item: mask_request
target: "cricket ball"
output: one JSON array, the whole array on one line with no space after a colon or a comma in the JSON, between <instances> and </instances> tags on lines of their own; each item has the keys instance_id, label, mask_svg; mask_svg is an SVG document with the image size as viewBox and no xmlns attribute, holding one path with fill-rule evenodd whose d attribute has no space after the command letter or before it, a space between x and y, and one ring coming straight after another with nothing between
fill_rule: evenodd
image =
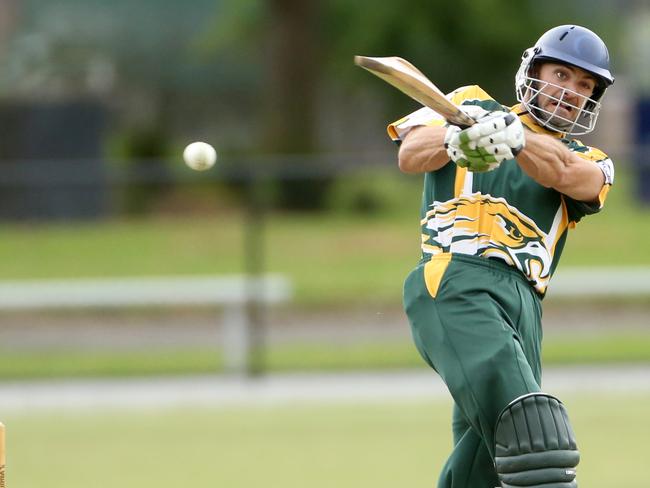
<instances>
[{"instance_id":1,"label":"cricket ball","mask_svg":"<svg viewBox=\"0 0 650 488\"><path fill-rule=\"evenodd\" d=\"M204 171L212 167L215 163L217 159L217 153L213 146L204 142L193 142L186 147L183 153L183 158L187 166L196 171Z\"/></svg>"}]
</instances>

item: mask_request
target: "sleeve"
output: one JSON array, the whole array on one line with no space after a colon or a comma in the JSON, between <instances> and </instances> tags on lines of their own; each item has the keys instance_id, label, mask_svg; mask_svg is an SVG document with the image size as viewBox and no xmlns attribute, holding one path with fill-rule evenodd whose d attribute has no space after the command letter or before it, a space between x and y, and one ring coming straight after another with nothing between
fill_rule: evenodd
<instances>
[{"instance_id":1,"label":"sleeve","mask_svg":"<svg viewBox=\"0 0 650 488\"><path fill-rule=\"evenodd\" d=\"M604 183L598 197L598 201L593 203L577 201L566 196L563 196L567 209L570 222L574 225L583 217L589 215L599 212L603 207L609 191L614 182L614 166L612 160L603 152L596 148L581 145L575 148L571 148L578 156L590 161L597 165L603 173L604 177Z\"/></svg>"},{"instance_id":2,"label":"sleeve","mask_svg":"<svg viewBox=\"0 0 650 488\"><path fill-rule=\"evenodd\" d=\"M442 126L445 124L445 120L439 115L431 109L427 107L424 107L388 125L387 130L389 136L393 142L400 143L408 133L409 131L418 126L427 125L433 126L434 125Z\"/></svg>"}]
</instances>

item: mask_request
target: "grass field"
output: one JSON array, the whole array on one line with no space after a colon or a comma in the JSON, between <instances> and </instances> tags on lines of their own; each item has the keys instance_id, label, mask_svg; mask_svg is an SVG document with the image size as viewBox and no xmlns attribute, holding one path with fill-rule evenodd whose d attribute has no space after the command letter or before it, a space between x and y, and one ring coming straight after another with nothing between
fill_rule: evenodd
<instances>
[{"instance_id":1,"label":"grass field","mask_svg":"<svg viewBox=\"0 0 650 488\"><path fill-rule=\"evenodd\" d=\"M310 488L371 486L375 488L431 486L449 451L449 400L399 402L392 402L225 408L0 412L0 420L8 425L8 486L19 488L108 488L221 487ZM83 224L31 225L5 224L0 229L0 279L239 273L245 268L243 220L239 212L217 211L214 215L100 222ZM380 215L358 215L340 212L311 215L272 214L251 236L259 246L267 270L285 274L295 283L295 304L302 307L368 306L400 302L402 279L418 257L419 182L402 180L398 186L389 186L392 210ZM650 471L646 459L648 453L650 394L611 395L564 395L580 440L583 459L579 473L581 486L592 488L647 488ZM187 350L0 350L0 379L187 374L220 372L223 363L217 346ZM646 243L650 241L650 210L636 207L629 197L629 177L622 173L604 213L581 223L569 242L562 264L577 266L650 264ZM411 343L338 345L296 343L272 348L263 360L271 371L371 369L423 367ZM549 334L545 339L544 362L548 365L600 362L650 362L650 335L646 329L623 334L613 330L591 335Z\"/></svg>"},{"instance_id":2,"label":"grass field","mask_svg":"<svg viewBox=\"0 0 650 488\"><path fill-rule=\"evenodd\" d=\"M376 214L357 214L341 211L310 214L269 213L264 223L257 219L246 234L242 213L234 210L221 211L217 208L213 214L71 224L27 225L7 224L0 227L0 279L235 273L245 270L244 239L251 238L266 270L287 275L295 283L296 304L316 305L366 302L399 303L403 278L419 257L419 218L420 180L383 169L377 177L383 181L378 199L390 202L383 211ZM650 242L650 208L643 208L633 202L629 188L631 176L620 170L606 207L600 215L587 218L571 233L563 259L562 266L631 265L650 265L650 255L643 243ZM372 177L366 174L357 176L357 182Z\"/></svg>"},{"instance_id":3,"label":"grass field","mask_svg":"<svg viewBox=\"0 0 650 488\"><path fill-rule=\"evenodd\" d=\"M118 486L123 488L204 487L328 488L369 486L380 488L433 486L437 472L448 453L450 442L449 424L450 406L448 400L319 405L299 404L288 406L141 411L93 411L8 414L2 419L8 424L8 485L23 488L98 488ZM647 488L650 469L647 463L647 440L650 436L647 413L650 408L650 396L641 394L618 397L604 395L564 397L579 438L582 460L579 471L580 485L591 488Z\"/></svg>"},{"instance_id":4,"label":"grass field","mask_svg":"<svg viewBox=\"0 0 650 488\"><path fill-rule=\"evenodd\" d=\"M335 206L331 212L311 214L270 213L263 224L256 220L253 232L246 234L242 212L217 209L214 214L68 224L6 224L0 227L0 280L15 279L167 275L238 274L245 269L244 238L252 238L266 270L287 275L296 287L292 306L307 308L366 307L369 311L379 304L400 307L403 279L418 258L418 216L420 180L390 171L379 175L376 187L381 202L387 202L383 212L375 214L355 214ZM0 345L0 378L24 378L64 376L111 376L201 373L221 371L222 362L218 348L137 351L11 350ZM620 171L603 214L585 219L571 235L563 260L564 266L627 265L650 265L650 256L644 243L650 242L650 209L635 205L630 195L630 175ZM375 344L333 348L326 344L297 344L270 349L264 360L270 370L387 368L421 366L420 360L410 342L395 344ZM617 332L599 333L590 338L566 336L546 339L545 360L547 364L605 361L650 362L650 333L647 329L621 335ZM371 175L361 175L345 184L354 190L360 181L367 182ZM336 196L341 203L347 198L339 192Z\"/></svg>"},{"instance_id":5,"label":"grass field","mask_svg":"<svg viewBox=\"0 0 650 488\"><path fill-rule=\"evenodd\" d=\"M156 376L167 375L211 374L224 372L224 364L221 350L215 347L193 348L178 347L173 349L133 350L29 350L13 351L0 349L0 380L47 378ZM411 368L423 368L424 364L411 342L364 343L337 345L315 342L270 347L262 356L261 362L266 372L309 371L384 370ZM650 334L646 331L592 333L588 335L552 335L546 341L543 352L544 365L549 366L580 364L621 364L650 363Z\"/></svg>"}]
</instances>

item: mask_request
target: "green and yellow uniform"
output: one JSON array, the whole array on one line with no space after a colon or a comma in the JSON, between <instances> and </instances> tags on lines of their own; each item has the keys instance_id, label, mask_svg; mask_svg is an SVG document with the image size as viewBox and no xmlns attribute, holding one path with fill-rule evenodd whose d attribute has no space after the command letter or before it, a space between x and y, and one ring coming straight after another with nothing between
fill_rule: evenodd
<instances>
[{"instance_id":1,"label":"green and yellow uniform","mask_svg":"<svg viewBox=\"0 0 650 488\"><path fill-rule=\"evenodd\" d=\"M613 164L606 154L577 140L561 139L568 149L599 166L605 175L605 183L596 203L580 202L538 183L528 176L514 160L505 161L493 172L473 173L450 162L438 170L425 174L421 213L421 239L422 259L405 281L404 302L416 346L426 362L442 376L455 401L453 428L455 448L440 477L439 488L493 488L499 484L494 467L494 429L500 412L518 397L541 390L541 301L560 258L569 231L583 217L601 210L613 179ZM518 115L527 129L557 137L562 135L542 128L519 106L503 107L478 86L467 86L448 95L456 105L478 105L487 110L511 111ZM422 125L444 125L445 121L428 108L423 108L388 126L389 136L398 144L411 128Z\"/></svg>"}]
</instances>

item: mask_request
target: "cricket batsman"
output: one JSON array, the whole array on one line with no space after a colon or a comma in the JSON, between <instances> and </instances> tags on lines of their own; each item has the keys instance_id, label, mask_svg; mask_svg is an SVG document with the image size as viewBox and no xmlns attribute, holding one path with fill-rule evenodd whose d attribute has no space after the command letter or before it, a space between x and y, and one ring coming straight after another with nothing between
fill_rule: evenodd
<instances>
[{"instance_id":1,"label":"cricket batsman","mask_svg":"<svg viewBox=\"0 0 650 488\"><path fill-rule=\"evenodd\" d=\"M438 488L575 488L579 450L566 408L554 394L541 390L541 304L569 233L583 217L599 212L614 181L614 167L607 154L572 137L593 131L605 91L613 83L607 47L594 32L576 25L562 25L546 31L532 47L525 50L515 80L517 104L510 107L501 105L477 85L458 88L447 97L477 121L470 128L456 127L425 107L387 126L389 135L399 146L399 168L406 173L424 173L424 187L421 211L421 260L405 281L404 304L416 346L424 360L442 377L455 401L452 424L454 448L439 477Z\"/></svg>"}]
</instances>

